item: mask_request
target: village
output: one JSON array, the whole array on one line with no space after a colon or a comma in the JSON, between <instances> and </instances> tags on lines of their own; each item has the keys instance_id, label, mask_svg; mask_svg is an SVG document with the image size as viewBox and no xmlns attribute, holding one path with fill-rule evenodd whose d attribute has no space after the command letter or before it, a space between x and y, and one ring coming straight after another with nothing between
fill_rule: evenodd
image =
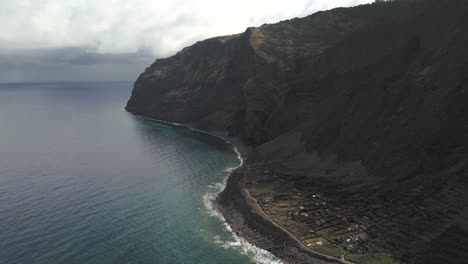
<instances>
[{"instance_id":1,"label":"village","mask_svg":"<svg viewBox=\"0 0 468 264\"><path fill-rule=\"evenodd\" d=\"M360 259L364 254L368 256L374 251L381 250L379 243L379 237L378 228L374 228L374 222L372 210L360 210L353 206L353 201L357 198L350 195L348 199L343 199L319 190L319 186L314 187L308 179L296 177L292 180L290 175L281 174L278 170L267 169L260 164L249 167L249 175L255 175L252 180L246 183L246 188L262 209L275 223L288 231L310 249L325 254L340 257L344 254Z\"/></svg>"}]
</instances>

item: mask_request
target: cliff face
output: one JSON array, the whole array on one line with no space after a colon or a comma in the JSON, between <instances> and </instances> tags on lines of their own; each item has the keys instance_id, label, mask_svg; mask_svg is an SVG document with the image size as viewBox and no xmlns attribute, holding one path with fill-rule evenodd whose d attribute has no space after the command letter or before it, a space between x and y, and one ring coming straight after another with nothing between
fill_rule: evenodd
<instances>
[{"instance_id":1,"label":"cliff face","mask_svg":"<svg viewBox=\"0 0 468 264\"><path fill-rule=\"evenodd\" d=\"M158 60L139 77L127 106L130 112L155 118L183 123L209 130L227 130L255 147L248 157L247 167L259 164L274 168L275 174L303 180L307 188L327 193L337 201L348 201L350 217L370 219L369 233L378 238L375 243L390 250L399 261L423 263L463 263L468 257L468 125L468 2L460 0L406 0L396 1L317 13L307 17L249 29L242 34L205 40L183 50L173 57ZM256 178L255 172L245 170L245 177Z\"/></svg>"},{"instance_id":2,"label":"cliff face","mask_svg":"<svg viewBox=\"0 0 468 264\"><path fill-rule=\"evenodd\" d=\"M343 10L330 13L322 13L302 19L296 19L258 28L249 28L243 34L216 38L205 40L183 50L174 56L166 59L159 59L138 78L132 95L126 108L131 112L157 118L191 124L201 128L227 130L234 135L241 135L246 142L256 145L268 141L268 130L270 126L270 120L287 98L293 81L302 70L307 60L322 56L326 50L365 26L364 18L359 17L353 18Z\"/></svg>"}]
</instances>

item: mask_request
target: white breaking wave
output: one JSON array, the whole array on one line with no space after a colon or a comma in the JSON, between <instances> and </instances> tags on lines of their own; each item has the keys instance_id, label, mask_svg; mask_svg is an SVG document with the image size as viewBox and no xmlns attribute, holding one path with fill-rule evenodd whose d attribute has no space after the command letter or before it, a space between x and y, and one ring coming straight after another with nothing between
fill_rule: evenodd
<instances>
[{"instance_id":1,"label":"white breaking wave","mask_svg":"<svg viewBox=\"0 0 468 264\"><path fill-rule=\"evenodd\" d=\"M223 216L217 209L215 205L216 199L220 193L224 190L227 184L227 180L232 172L243 165L243 160L241 155L236 146L228 141L227 142L232 145L234 150L237 154L240 162L237 167L229 168L225 171L229 174L224 178L222 183L219 183L209 186L214 190L205 194L203 198L203 201L210 215L219 219L223 224L224 228L232 234L234 241L222 241L220 236L215 236L214 239L215 243L219 244L225 249L233 247L240 247L243 253L250 257L255 263L260 264L282 264L281 260L276 257L271 253L252 244L245 240L244 238L237 236Z\"/></svg>"}]
</instances>

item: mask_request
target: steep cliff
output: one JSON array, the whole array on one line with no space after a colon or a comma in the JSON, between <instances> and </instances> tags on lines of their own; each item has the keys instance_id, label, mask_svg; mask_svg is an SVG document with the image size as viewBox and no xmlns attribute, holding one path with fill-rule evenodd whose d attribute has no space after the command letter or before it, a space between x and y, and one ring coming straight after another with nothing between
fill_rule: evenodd
<instances>
[{"instance_id":1,"label":"steep cliff","mask_svg":"<svg viewBox=\"0 0 468 264\"><path fill-rule=\"evenodd\" d=\"M243 34L214 38L199 42L169 58L156 60L138 79L127 107L130 112L154 118L183 123L209 130L226 130L254 147L243 170L245 188L255 190L257 182L267 179L272 193L286 181L290 187L303 193L320 193L328 198L328 216L331 220L344 218L344 225L357 222L365 231L365 242L344 250L356 255L355 260L366 262L358 254L388 252L393 260L414 263L464 263L468 257L468 35L468 2L461 0L401 0L317 13L307 17L247 29ZM341 244L321 234L333 247Z\"/></svg>"}]
</instances>

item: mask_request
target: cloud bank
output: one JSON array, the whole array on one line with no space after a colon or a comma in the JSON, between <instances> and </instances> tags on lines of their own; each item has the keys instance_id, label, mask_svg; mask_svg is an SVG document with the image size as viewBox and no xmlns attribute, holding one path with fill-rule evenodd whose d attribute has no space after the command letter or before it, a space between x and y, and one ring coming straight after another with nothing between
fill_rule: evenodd
<instances>
[{"instance_id":1,"label":"cloud bank","mask_svg":"<svg viewBox=\"0 0 468 264\"><path fill-rule=\"evenodd\" d=\"M169 1L151 0L66 0L2 0L0 4L0 23L2 27L0 34L0 80L13 79L13 72L21 71L22 67L32 67L30 62L46 64L50 66L67 64L84 69L93 65L107 65L110 74L112 70L110 65L119 65L124 68L134 65L138 72L142 71L146 65L157 57L167 56L196 41L210 37L241 32L250 26L256 26L285 19L304 16L315 12L340 6L348 6L369 3L373 0L238 0L234 1L212 0L173 0ZM4 69L13 64L8 74ZM136 78L135 73L124 78ZM15 74L23 79L27 74ZM40 79L47 79L46 73ZM67 78L76 77L71 75Z\"/></svg>"}]
</instances>

